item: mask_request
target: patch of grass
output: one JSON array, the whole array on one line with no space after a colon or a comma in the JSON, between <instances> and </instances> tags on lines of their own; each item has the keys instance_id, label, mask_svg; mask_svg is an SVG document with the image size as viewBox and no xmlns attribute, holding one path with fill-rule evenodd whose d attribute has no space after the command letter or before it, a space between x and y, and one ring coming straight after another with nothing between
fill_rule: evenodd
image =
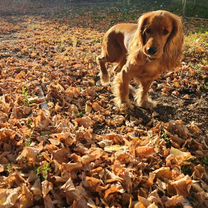
<instances>
[{"instance_id":1,"label":"patch of grass","mask_svg":"<svg viewBox=\"0 0 208 208\"><path fill-rule=\"evenodd\" d=\"M208 31L204 32L199 32L190 34L186 36L185 41L185 45L188 47L192 47L193 49L193 47L199 50L199 52L204 52L208 47Z\"/></svg>"},{"instance_id":2,"label":"patch of grass","mask_svg":"<svg viewBox=\"0 0 208 208\"><path fill-rule=\"evenodd\" d=\"M52 170L49 163L48 162L44 162L41 166L38 167L36 171L37 175L43 177L44 180L47 180L49 174Z\"/></svg>"},{"instance_id":3,"label":"patch of grass","mask_svg":"<svg viewBox=\"0 0 208 208\"><path fill-rule=\"evenodd\" d=\"M26 106L30 106L31 104L29 100L30 96L29 93L29 89L27 87L23 87L22 90L22 94L24 97L24 102Z\"/></svg>"},{"instance_id":4,"label":"patch of grass","mask_svg":"<svg viewBox=\"0 0 208 208\"><path fill-rule=\"evenodd\" d=\"M11 163L9 163L8 165L7 163L6 170L9 174L10 173L12 172L13 168Z\"/></svg>"},{"instance_id":5,"label":"patch of grass","mask_svg":"<svg viewBox=\"0 0 208 208\"><path fill-rule=\"evenodd\" d=\"M185 61L187 62L189 66L198 71L200 71L202 66L207 66L208 64L208 32L202 32L204 33L198 32L197 33L193 33L186 36L185 38L184 57Z\"/></svg>"},{"instance_id":6,"label":"patch of grass","mask_svg":"<svg viewBox=\"0 0 208 208\"><path fill-rule=\"evenodd\" d=\"M166 147L169 148L172 146L172 143L169 137L165 131L163 131L161 135L161 137L166 143Z\"/></svg>"},{"instance_id":7,"label":"patch of grass","mask_svg":"<svg viewBox=\"0 0 208 208\"><path fill-rule=\"evenodd\" d=\"M80 112L78 116L79 117L83 117L85 115L84 112Z\"/></svg>"},{"instance_id":8,"label":"patch of grass","mask_svg":"<svg viewBox=\"0 0 208 208\"><path fill-rule=\"evenodd\" d=\"M27 125L29 128L33 128L34 126L33 120L32 119L28 121Z\"/></svg>"},{"instance_id":9,"label":"patch of grass","mask_svg":"<svg viewBox=\"0 0 208 208\"><path fill-rule=\"evenodd\" d=\"M205 157L202 162L203 162L204 165L208 166L208 157Z\"/></svg>"},{"instance_id":10,"label":"patch of grass","mask_svg":"<svg viewBox=\"0 0 208 208\"><path fill-rule=\"evenodd\" d=\"M26 148L27 147L30 147L32 143L32 139L30 138L26 138L24 143L25 143Z\"/></svg>"}]
</instances>

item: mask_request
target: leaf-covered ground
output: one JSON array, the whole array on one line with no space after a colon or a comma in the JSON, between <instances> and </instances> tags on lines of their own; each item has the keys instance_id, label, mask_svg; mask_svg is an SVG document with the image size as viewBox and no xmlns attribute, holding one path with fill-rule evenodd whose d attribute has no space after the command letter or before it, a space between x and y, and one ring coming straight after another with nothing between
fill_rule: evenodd
<instances>
[{"instance_id":1,"label":"leaf-covered ground","mask_svg":"<svg viewBox=\"0 0 208 208\"><path fill-rule=\"evenodd\" d=\"M159 107L153 112L138 108L125 114L118 111L114 104L110 86L104 87L100 85L99 76L99 70L95 60L100 51L102 36L109 26L119 21L136 21L132 16L136 16L134 10L126 16L120 11L106 9L95 11L86 7L81 13L78 8L66 13L51 17L36 15L0 16L0 208L21 207L45 207L49 208L64 207L84 208L107 207L121 208L192 207L204 208L208 206L208 64L208 49L207 28L208 22L204 20L193 20L186 22L186 42L182 67L176 72L168 74L153 84L150 95L160 103Z\"/></svg>"}]
</instances>

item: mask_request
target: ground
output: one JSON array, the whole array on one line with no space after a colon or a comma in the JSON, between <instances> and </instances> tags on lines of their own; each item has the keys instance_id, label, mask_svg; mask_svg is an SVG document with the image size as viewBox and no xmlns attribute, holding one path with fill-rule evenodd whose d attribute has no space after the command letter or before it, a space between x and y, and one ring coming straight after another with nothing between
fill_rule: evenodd
<instances>
[{"instance_id":1,"label":"ground","mask_svg":"<svg viewBox=\"0 0 208 208\"><path fill-rule=\"evenodd\" d=\"M151 97L160 103L159 107L152 112L138 107L123 114L115 107L111 90L111 86L103 87L100 83L98 66L95 59L100 53L102 37L105 31L116 22L125 21L135 22L140 13L135 10L121 11L115 7L109 8L104 5L99 10L94 7L74 7L69 11L47 15L37 13L31 14L5 14L0 17L0 193L0 207L73 207L78 208L93 207L146 207L208 207L208 94L208 37L208 21L203 19L188 19L184 21L186 36L182 66L174 72L165 75L153 83L150 93ZM113 65L108 65L109 72Z\"/></svg>"}]
</instances>

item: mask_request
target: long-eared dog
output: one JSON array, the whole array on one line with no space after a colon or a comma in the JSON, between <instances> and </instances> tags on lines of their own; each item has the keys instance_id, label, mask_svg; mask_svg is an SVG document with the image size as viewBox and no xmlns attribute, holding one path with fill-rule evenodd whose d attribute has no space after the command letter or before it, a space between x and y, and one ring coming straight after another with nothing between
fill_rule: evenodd
<instances>
[{"instance_id":1,"label":"long-eared dog","mask_svg":"<svg viewBox=\"0 0 208 208\"><path fill-rule=\"evenodd\" d=\"M138 24L128 23L124 23L118 24L110 28L105 34L103 39L101 55L97 59L100 66L100 71L101 83L105 84L110 81L108 72L105 66L107 62L116 63L115 71L118 72L113 81L113 92L115 96L115 103L120 108L128 108L130 105L129 97L130 81L133 79L137 81L141 86L137 91L135 96L137 105L146 108L151 108L155 107L155 103L148 98L148 91L152 82L156 79L163 73L172 70L180 65L184 38L183 27L182 22L180 17L167 11L161 10L146 13L141 16L138 21Z\"/></svg>"}]
</instances>

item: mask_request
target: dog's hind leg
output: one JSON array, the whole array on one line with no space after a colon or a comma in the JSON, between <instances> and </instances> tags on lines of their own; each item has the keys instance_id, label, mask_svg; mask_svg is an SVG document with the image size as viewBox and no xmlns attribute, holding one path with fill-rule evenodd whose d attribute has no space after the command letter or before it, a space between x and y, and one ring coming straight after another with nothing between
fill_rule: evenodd
<instances>
[{"instance_id":1,"label":"dog's hind leg","mask_svg":"<svg viewBox=\"0 0 208 208\"><path fill-rule=\"evenodd\" d=\"M100 74L101 84L103 85L107 85L109 82L109 75L105 65L107 61L106 57L101 55L102 56L98 56L97 59L97 61L100 67Z\"/></svg>"},{"instance_id":2,"label":"dog's hind leg","mask_svg":"<svg viewBox=\"0 0 208 208\"><path fill-rule=\"evenodd\" d=\"M123 67L126 63L126 56L124 56L124 57L120 59L119 63L115 66L114 71L115 72L117 73L121 71Z\"/></svg>"}]
</instances>

